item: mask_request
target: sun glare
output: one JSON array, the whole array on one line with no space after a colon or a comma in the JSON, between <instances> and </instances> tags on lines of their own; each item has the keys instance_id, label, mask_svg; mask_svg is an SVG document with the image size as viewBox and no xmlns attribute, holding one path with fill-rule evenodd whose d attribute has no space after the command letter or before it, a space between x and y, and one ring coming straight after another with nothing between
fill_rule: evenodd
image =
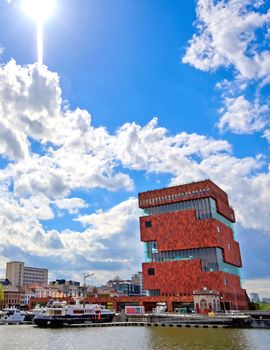
<instances>
[{"instance_id":1,"label":"sun glare","mask_svg":"<svg viewBox=\"0 0 270 350\"><path fill-rule=\"evenodd\" d=\"M54 13L54 0L23 0L22 2L22 6L24 11L27 15L33 19L38 22L43 22Z\"/></svg>"},{"instance_id":2,"label":"sun glare","mask_svg":"<svg viewBox=\"0 0 270 350\"><path fill-rule=\"evenodd\" d=\"M22 7L25 13L30 17L36 22L37 36L37 58L39 66L42 66L43 62L43 27L45 20L53 14L54 10L55 0L22 0Z\"/></svg>"}]
</instances>

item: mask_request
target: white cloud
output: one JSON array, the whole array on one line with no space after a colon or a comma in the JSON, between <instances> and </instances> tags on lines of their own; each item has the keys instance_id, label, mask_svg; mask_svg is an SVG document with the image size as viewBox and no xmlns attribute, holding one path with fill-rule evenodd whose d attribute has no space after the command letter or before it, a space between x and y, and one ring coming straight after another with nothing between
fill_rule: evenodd
<instances>
[{"instance_id":1,"label":"white cloud","mask_svg":"<svg viewBox=\"0 0 270 350\"><path fill-rule=\"evenodd\" d=\"M28 215L32 215L32 217L37 219L40 220L47 220L52 219L54 218L54 214L50 206L50 201L47 196L46 196L42 194L38 194L38 195L27 198L28 199L21 197L19 200L19 204L21 208L21 215L23 216L27 214Z\"/></svg>"},{"instance_id":2,"label":"white cloud","mask_svg":"<svg viewBox=\"0 0 270 350\"><path fill-rule=\"evenodd\" d=\"M35 64L24 67L17 65L15 61L11 60L7 64L0 67L0 121L3 120L10 129L15 130L20 133L34 138L43 142L54 139L57 140L57 135L55 132L63 121L59 114L61 109L62 100L61 99L61 90L59 86L59 80L58 75L47 70L44 65L40 70Z\"/></svg>"},{"instance_id":3,"label":"white cloud","mask_svg":"<svg viewBox=\"0 0 270 350\"><path fill-rule=\"evenodd\" d=\"M61 209L66 209L71 214L76 214L80 211L77 209L82 208L87 208L88 206L86 202L80 198L62 198L64 199L59 199L55 201L56 206Z\"/></svg>"},{"instance_id":4,"label":"white cloud","mask_svg":"<svg viewBox=\"0 0 270 350\"><path fill-rule=\"evenodd\" d=\"M167 129L157 126L157 118L155 118L143 127L134 123L130 124L128 123L122 126L118 131L113 143L113 148L124 166L136 170L145 170L151 172L177 172L182 167L190 163L191 157L195 155L201 158L222 152L231 152L231 146L226 140L216 140L202 135L194 134L188 134L184 132L178 134L174 136L169 135Z\"/></svg>"},{"instance_id":5,"label":"white cloud","mask_svg":"<svg viewBox=\"0 0 270 350\"><path fill-rule=\"evenodd\" d=\"M255 6L258 2L247 0L237 0L219 1L215 2L211 0L199 0L197 7L197 16L198 20L197 27L199 34L194 34L190 42L183 60L184 63L188 63L199 69L206 71L215 70L220 67L232 65L240 75L247 79L251 79L257 77L263 77L268 75L270 67L270 53L268 50L256 51L256 46L254 43L254 34L257 29L270 25L270 11L264 14L257 12ZM253 12L251 9L253 4Z\"/></svg>"},{"instance_id":6,"label":"white cloud","mask_svg":"<svg viewBox=\"0 0 270 350\"><path fill-rule=\"evenodd\" d=\"M263 136L267 139L267 140L270 145L270 130L268 129L266 130L265 131Z\"/></svg>"},{"instance_id":7,"label":"white cloud","mask_svg":"<svg viewBox=\"0 0 270 350\"><path fill-rule=\"evenodd\" d=\"M21 196L35 195L41 192L52 198L67 196L71 188L85 188L104 187L114 191L124 187L130 191L133 187L133 183L129 176L120 172L115 172L116 162L113 154L110 149L110 143L113 137L103 128L91 128L91 117L87 111L77 109L73 111L64 106L62 100L58 74L49 71L44 65L40 70L36 65L22 66L16 65L15 60L11 61L0 67L0 125L2 126L0 134L0 154L12 160L26 160L12 165L6 171L6 176L11 176L14 182L15 193ZM42 151L38 150L32 144L33 138Z\"/></svg>"},{"instance_id":8,"label":"white cloud","mask_svg":"<svg viewBox=\"0 0 270 350\"><path fill-rule=\"evenodd\" d=\"M253 279L245 280L243 284L243 287L247 290L248 294L253 293L253 292L258 293L260 298L267 297L269 297L270 293L270 275L268 278L262 279L264 278L258 279Z\"/></svg>"},{"instance_id":9,"label":"white cloud","mask_svg":"<svg viewBox=\"0 0 270 350\"><path fill-rule=\"evenodd\" d=\"M74 220L81 222L85 226L90 226L89 234L91 233L95 237L107 238L120 233L128 229L128 225L129 221L134 221L138 220L139 212L137 205L137 199L131 197L130 199L117 205L109 210L105 212L101 210L93 214L80 216Z\"/></svg>"},{"instance_id":10,"label":"white cloud","mask_svg":"<svg viewBox=\"0 0 270 350\"><path fill-rule=\"evenodd\" d=\"M4 120L2 123L0 120L0 155L4 155L3 156L12 160L18 160L22 159L26 157L28 153L28 144L26 139L25 136L17 132L6 126Z\"/></svg>"},{"instance_id":11,"label":"white cloud","mask_svg":"<svg viewBox=\"0 0 270 350\"><path fill-rule=\"evenodd\" d=\"M187 63L202 71L214 71L221 67L225 67L228 71L232 67L233 75L231 81L227 79L216 84L223 92L223 104L222 115L217 125L220 130L225 130L240 134L256 132L262 130L269 122L269 102L262 98L261 93L262 88L269 83L270 59L270 53L267 42L269 37L270 19L270 10L264 13L260 10L265 1L237 0L219 1L207 0L198 0L196 9L197 17L196 27L197 31L190 41L183 59L183 63ZM252 84L257 86L255 97L248 100L244 95L238 95L249 88Z\"/></svg>"},{"instance_id":12,"label":"white cloud","mask_svg":"<svg viewBox=\"0 0 270 350\"><path fill-rule=\"evenodd\" d=\"M268 124L267 118L266 116L269 111L268 106L264 105L262 106L257 103L253 104L247 100L244 96L240 96L236 98L225 98L225 111L218 123L218 128L222 131L227 128L233 132L239 134L246 133L246 134L261 130Z\"/></svg>"}]
</instances>

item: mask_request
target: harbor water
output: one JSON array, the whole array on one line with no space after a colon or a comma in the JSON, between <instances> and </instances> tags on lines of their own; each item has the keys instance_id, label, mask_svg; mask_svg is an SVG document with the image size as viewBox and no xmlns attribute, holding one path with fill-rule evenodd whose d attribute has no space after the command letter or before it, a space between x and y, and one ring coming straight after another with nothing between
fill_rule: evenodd
<instances>
[{"instance_id":1,"label":"harbor water","mask_svg":"<svg viewBox=\"0 0 270 350\"><path fill-rule=\"evenodd\" d=\"M2 325L0 328L0 350L59 350L63 349L68 350L82 350L86 349L103 350L264 350L269 349L270 339L270 330L266 329L237 329L221 328L217 329L191 328L172 328L150 327L112 327L82 328L44 329L29 325Z\"/></svg>"}]
</instances>

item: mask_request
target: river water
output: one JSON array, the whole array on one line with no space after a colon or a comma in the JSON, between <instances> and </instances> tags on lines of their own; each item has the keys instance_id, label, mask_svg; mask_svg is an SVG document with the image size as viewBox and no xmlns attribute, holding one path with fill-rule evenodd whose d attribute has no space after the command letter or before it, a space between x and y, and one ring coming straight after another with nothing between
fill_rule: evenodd
<instances>
[{"instance_id":1,"label":"river water","mask_svg":"<svg viewBox=\"0 0 270 350\"><path fill-rule=\"evenodd\" d=\"M270 348L270 330L266 329L226 329L176 328L144 327L106 327L65 329L43 329L30 325L2 325L0 328L0 350L62 350L82 350L86 349L101 350L266 350Z\"/></svg>"}]
</instances>

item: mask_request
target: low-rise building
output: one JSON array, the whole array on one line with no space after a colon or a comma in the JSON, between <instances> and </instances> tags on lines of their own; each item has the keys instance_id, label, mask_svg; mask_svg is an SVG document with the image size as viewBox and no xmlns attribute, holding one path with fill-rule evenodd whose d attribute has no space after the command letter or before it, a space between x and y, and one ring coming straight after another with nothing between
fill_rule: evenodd
<instances>
[{"instance_id":1,"label":"low-rise building","mask_svg":"<svg viewBox=\"0 0 270 350\"><path fill-rule=\"evenodd\" d=\"M21 302L21 294L19 288L14 286L9 285L5 285L4 288L4 300L2 301L0 301L0 309L7 307L16 307L20 306Z\"/></svg>"},{"instance_id":2,"label":"low-rise building","mask_svg":"<svg viewBox=\"0 0 270 350\"><path fill-rule=\"evenodd\" d=\"M141 295L141 285L139 284L133 284L131 280L123 280L118 276L116 276L113 280L109 280L107 283L107 287L116 291L118 295L123 296L137 296Z\"/></svg>"},{"instance_id":3,"label":"low-rise building","mask_svg":"<svg viewBox=\"0 0 270 350\"><path fill-rule=\"evenodd\" d=\"M80 282L69 280L62 279L58 279L54 281L52 281L50 282L50 286L52 286L58 289L60 293L62 293L68 296L72 296L77 297L75 296L83 295L83 292L80 287Z\"/></svg>"},{"instance_id":4,"label":"low-rise building","mask_svg":"<svg viewBox=\"0 0 270 350\"><path fill-rule=\"evenodd\" d=\"M35 298L37 297L36 292L34 287L30 287L26 286L24 287L20 287L21 295L21 300L20 304L23 305L28 305L30 301L31 298Z\"/></svg>"}]
</instances>

